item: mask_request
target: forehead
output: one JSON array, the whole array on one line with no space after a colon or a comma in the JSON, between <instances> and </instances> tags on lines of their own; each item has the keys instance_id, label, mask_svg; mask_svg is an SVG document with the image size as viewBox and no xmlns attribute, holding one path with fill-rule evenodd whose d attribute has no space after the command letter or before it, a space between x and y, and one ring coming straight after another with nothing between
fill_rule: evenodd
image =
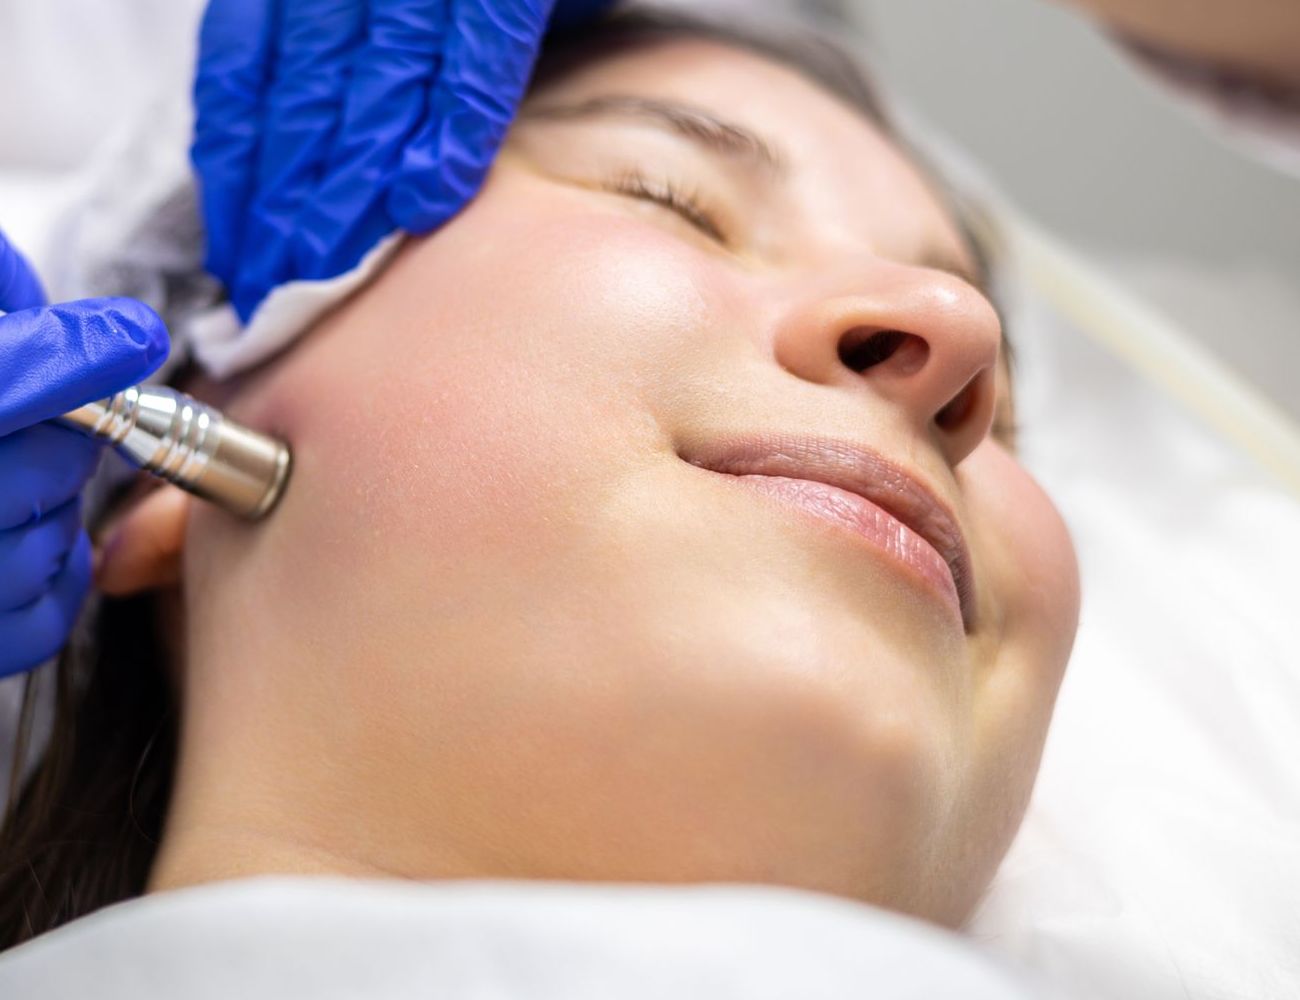
<instances>
[{"instance_id":1,"label":"forehead","mask_svg":"<svg viewBox=\"0 0 1300 1000\"><path fill-rule=\"evenodd\" d=\"M685 37L656 38L593 55L537 88L529 102L555 104L612 94L662 98L709 110L756 133L777 151L786 168L782 194L808 219L817 225L823 238L860 245L891 258L908 259L939 243L967 263L971 259L958 226L926 177L867 115L791 67L749 49L709 39Z\"/></svg>"}]
</instances>

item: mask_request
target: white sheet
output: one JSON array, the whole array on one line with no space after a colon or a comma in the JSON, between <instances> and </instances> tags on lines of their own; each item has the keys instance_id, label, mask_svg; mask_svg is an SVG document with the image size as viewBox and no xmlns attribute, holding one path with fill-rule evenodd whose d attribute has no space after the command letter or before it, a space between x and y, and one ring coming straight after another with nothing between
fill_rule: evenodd
<instances>
[{"instance_id":1,"label":"white sheet","mask_svg":"<svg viewBox=\"0 0 1300 1000\"><path fill-rule=\"evenodd\" d=\"M1098 344L1070 330L1042 299L1027 303L1014 326L1024 362L1021 402L1026 463L1060 505L1080 552L1084 599L1079 636L1048 738L1036 791L1023 827L969 932L988 947L1048 974L1080 997L1205 998L1286 998L1300 995L1300 687L1300 586L1300 504L1271 476Z\"/></svg>"},{"instance_id":2,"label":"white sheet","mask_svg":"<svg viewBox=\"0 0 1300 1000\"><path fill-rule=\"evenodd\" d=\"M1020 400L1025 462L1055 497L1075 535L1085 580L1082 625L1025 825L967 934L980 948L1014 961L1071 997L1215 1000L1300 996L1300 647L1300 591L1293 570L1300 565L1300 507L1279 476L1300 474L1289 458L1295 443L1286 427L1241 415L1246 404L1208 379L1148 323L1109 323L1117 307L1115 289L1096 286L1066 258L1056 273L1080 278L1068 294L1031 253L1026 272L1041 290L1027 289L1011 323L1020 358ZM77 19L107 16L94 0L45 0L47 38L27 37L7 49L8 72L28 58L31 80L41 81L57 63L66 82L81 63L61 27ZM20 212L29 220L19 238L39 236L42 211L32 192L51 183L31 171L20 181L0 173L0 226ZM58 123L30 89L28 103L7 113L30 116L29 129L55 131ZM131 64L141 73L152 72L148 52L168 39L151 37ZM1242 449L1266 439L1274 471ZM83 82L101 92L116 81L96 77ZM515 939L502 935L492 947L508 949ZM6 141L4 156L23 152Z\"/></svg>"},{"instance_id":3,"label":"white sheet","mask_svg":"<svg viewBox=\"0 0 1300 1000\"><path fill-rule=\"evenodd\" d=\"M443 1000L677 1000L699 997L711 1000L840 1000L847 997L901 1000L960 995L965 1000L1028 1000L1036 996L1012 969L972 948L958 936L915 920L822 894L778 887L729 885L669 886L480 880L426 884L330 879L258 878L166 893L109 908L0 956L0 996L116 1000L230 1000L439 998Z\"/></svg>"}]
</instances>

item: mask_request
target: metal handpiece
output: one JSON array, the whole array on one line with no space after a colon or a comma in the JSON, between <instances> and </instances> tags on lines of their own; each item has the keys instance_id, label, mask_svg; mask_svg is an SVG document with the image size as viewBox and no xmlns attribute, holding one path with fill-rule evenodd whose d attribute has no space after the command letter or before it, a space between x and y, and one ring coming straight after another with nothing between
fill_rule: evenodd
<instances>
[{"instance_id":1,"label":"metal handpiece","mask_svg":"<svg viewBox=\"0 0 1300 1000\"><path fill-rule=\"evenodd\" d=\"M179 391L160 385L139 385L64 414L59 420L116 444L117 450L134 464L240 516L255 520L265 515L275 505L287 482L291 461L289 449L283 443L231 421L216 410Z\"/></svg>"}]
</instances>

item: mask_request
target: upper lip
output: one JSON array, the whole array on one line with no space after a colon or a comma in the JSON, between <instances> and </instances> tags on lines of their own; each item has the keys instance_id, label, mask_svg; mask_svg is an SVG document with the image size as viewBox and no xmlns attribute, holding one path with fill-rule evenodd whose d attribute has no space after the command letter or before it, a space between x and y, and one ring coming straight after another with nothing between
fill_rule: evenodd
<instances>
[{"instance_id":1,"label":"upper lip","mask_svg":"<svg viewBox=\"0 0 1300 1000\"><path fill-rule=\"evenodd\" d=\"M973 625L975 600L974 581L969 550L956 517L938 494L915 475L871 449L855 443L832 438L773 434L723 439L680 453L688 462L716 472L734 475L752 474L788 477L819 482L857 494L883 509L925 539L947 563L956 587L967 632Z\"/></svg>"}]
</instances>

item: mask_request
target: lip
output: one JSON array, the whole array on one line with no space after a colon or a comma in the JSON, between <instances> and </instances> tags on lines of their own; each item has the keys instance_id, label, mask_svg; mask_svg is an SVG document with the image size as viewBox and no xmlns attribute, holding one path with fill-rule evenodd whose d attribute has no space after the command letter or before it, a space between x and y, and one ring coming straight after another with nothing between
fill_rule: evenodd
<instances>
[{"instance_id":1,"label":"lip","mask_svg":"<svg viewBox=\"0 0 1300 1000\"><path fill-rule=\"evenodd\" d=\"M844 515L834 520L854 519L859 533L871 538L881 530L881 513L894 522L889 545L876 538L878 546L921 577L951 603L953 591L965 631L970 632L974 626L975 588L969 549L955 516L934 490L904 468L860 444L829 438L775 434L724 439L679 452L686 461L710 471L738 477L773 477L771 483L750 482L783 499L791 499L799 484L778 481L801 480L833 487L854 497L838 496ZM831 490L814 505L819 508L836 502ZM949 580L936 577L935 566L946 568Z\"/></svg>"}]
</instances>

